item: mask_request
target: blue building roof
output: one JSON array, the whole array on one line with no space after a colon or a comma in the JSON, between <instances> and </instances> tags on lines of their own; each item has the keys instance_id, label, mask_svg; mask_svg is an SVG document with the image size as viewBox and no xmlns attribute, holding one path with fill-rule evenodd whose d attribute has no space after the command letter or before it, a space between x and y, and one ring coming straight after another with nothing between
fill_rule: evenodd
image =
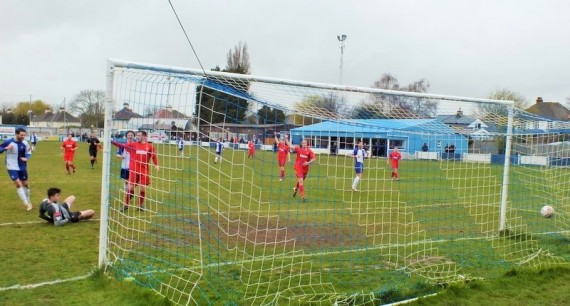
<instances>
[{"instance_id":1,"label":"blue building roof","mask_svg":"<svg viewBox=\"0 0 570 306\"><path fill-rule=\"evenodd\" d=\"M434 119L354 119L340 122L336 121L327 121L311 125L309 125L293 129L292 131L299 132L332 132L355 133L375 133L392 130L423 132L429 132L441 134L454 134L455 132L450 127L438 120Z\"/></svg>"}]
</instances>

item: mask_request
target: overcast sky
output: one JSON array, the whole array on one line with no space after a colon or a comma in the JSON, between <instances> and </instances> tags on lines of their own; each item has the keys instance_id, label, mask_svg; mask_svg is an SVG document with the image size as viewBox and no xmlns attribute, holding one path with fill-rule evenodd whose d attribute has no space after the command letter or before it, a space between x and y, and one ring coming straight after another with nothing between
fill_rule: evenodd
<instances>
[{"instance_id":1,"label":"overcast sky","mask_svg":"<svg viewBox=\"0 0 570 306\"><path fill-rule=\"evenodd\" d=\"M493 89L504 88L519 92L531 103L540 95L547 101L565 102L570 93L570 1L490 0L463 1L393 0L298 0L292 1L251 0L171 0L205 68L225 67L227 52L241 41L248 44L253 75L326 83L339 83L340 45L336 35L346 34L342 84L368 87L384 73L391 73L404 85L424 78L432 84L429 93L473 97L486 97ZM154 64L199 68L198 62L186 40L167 0L0 0L0 103L14 103L30 99L41 99L53 105L60 105L63 98L70 100L83 89L105 89L105 71L107 58Z\"/></svg>"}]
</instances>

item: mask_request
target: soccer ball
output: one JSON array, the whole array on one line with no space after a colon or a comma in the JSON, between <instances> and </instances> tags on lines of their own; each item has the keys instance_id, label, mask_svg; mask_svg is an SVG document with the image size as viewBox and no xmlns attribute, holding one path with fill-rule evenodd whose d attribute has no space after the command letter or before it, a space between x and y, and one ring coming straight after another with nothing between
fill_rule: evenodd
<instances>
[{"instance_id":1,"label":"soccer ball","mask_svg":"<svg viewBox=\"0 0 570 306\"><path fill-rule=\"evenodd\" d=\"M543 217L548 218L552 217L554 213L554 208L552 206L546 205L544 206L543 206L540 212Z\"/></svg>"}]
</instances>

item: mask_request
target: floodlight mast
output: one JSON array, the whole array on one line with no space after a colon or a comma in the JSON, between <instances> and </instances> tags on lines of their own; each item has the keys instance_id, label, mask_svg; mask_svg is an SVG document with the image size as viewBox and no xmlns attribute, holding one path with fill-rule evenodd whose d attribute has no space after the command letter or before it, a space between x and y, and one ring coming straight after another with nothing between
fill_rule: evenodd
<instances>
[{"instance_id":1,"label":"floodlight mast","mask_svg":"<svg viewBox=\"0 0 570 306\"><path fill-rule=\"evenodd\" d=\"M339 84L342 85L343 64L343 57L345 45L345 41L347 37L348 36L343 34L341 35L337 35L337 38L340 43L340 62L339 71L340 69L339 76Z\"/></svg>"}]
</instances>

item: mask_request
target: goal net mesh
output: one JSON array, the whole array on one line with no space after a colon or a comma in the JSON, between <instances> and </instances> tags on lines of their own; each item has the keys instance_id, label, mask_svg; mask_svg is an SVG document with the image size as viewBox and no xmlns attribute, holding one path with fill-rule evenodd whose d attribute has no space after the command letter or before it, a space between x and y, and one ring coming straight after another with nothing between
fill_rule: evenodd
<instances>
[{"instance_id":1,"label":"goal net mesh","mask_svg":"<svg viewBox=\"0 0 570 306\"><path fill-rule=\"evenodd\" d=\"M120 279L131 278L182 305L262 305L271 304L360 305L390 302L438 290L435 285L497 276L514 267L565 264L568 257L568 225L570 145L567 122L541 118L502 101L423 94L305 82L163 66L110 61L107 109L105 132L105 149L109 162L104 171L103 206L107 213L102 220L107 237L102 252L108 272ZM121 162L109 139L124 140L124 130L147 130L158 155L160 170L149 167L151 181L144 194L144 210L136 210L141 187L137 185L128 211L122 211L126 198L124 181L120 177ZM295 149L304 139L316 156L303 183L304 195L293 193L298 181L294 167L297 156ZM283 180L276 151L276 139L289 138L292 151L284 166ZM367 154L361 179L355 185L355 149L361 141ZM397 149L402 156L396 177L389 156ZM554 216L546 219L539 212L544 205L554 206ZM218 141L223 148L219 155Z\"/></svg>"}]
</instances>

